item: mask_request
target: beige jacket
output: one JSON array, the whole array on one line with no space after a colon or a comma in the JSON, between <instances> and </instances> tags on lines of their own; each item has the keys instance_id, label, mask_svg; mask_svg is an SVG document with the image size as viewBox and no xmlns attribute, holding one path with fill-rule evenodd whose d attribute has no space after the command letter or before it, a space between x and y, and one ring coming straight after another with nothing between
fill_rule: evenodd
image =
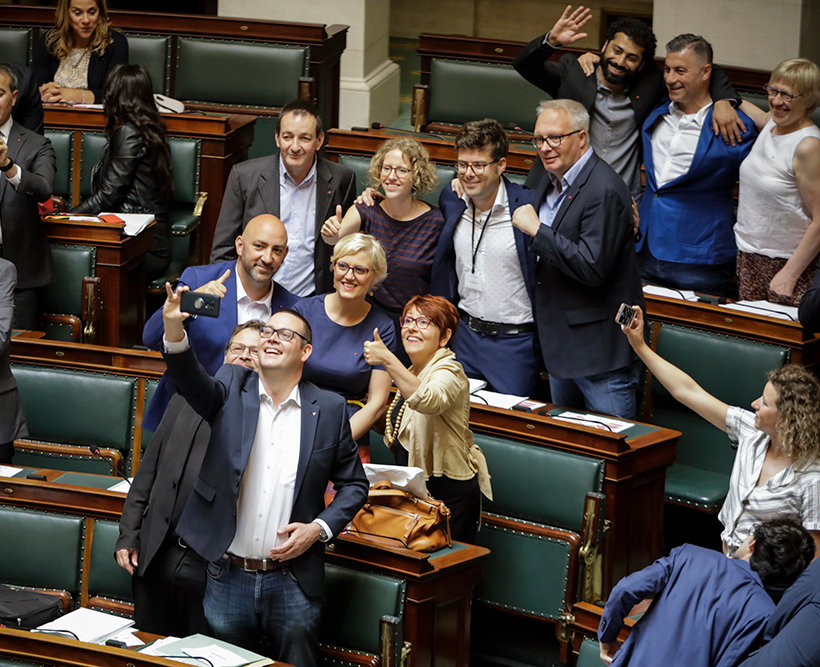
<instances>
[{"instance_id":1,"label":"beige jacket","mask_svg":"<svg viewBox=\"0 0 820 667\"><path fill-rule=\"evenodd\" d=\"M427 480L431 476L444 476L456 480L470 480L477 474L481 491L486 497L492 500L490 478L485 458L479 447L473 442L473 435L469 427L470 404L469 399L469 383L461 365L456 361L454 353L449 348L442 348L435 354L419 376L421 384L407 401L397 438L409 452L409 465L423 468Z\"/></svg>"}]
</instances>

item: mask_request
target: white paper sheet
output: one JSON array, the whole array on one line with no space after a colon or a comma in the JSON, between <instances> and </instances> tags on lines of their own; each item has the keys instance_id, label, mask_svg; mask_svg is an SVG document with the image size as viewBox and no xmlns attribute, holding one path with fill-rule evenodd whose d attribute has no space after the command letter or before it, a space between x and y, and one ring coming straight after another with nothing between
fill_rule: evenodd
<instances>
[{"instance_id":1,"label":"white paper sheet","mask_svg":"<svg viewBox=\"0 0 820 667\"><path fill-rule=\"evenodd\" d=\"M643 293L662 297L697 302L697 297L694 291L688 290L676 290L654 285L643 285Z\"/></svg>"},{"instance_id":2,"label":"white paper sheet","mask_svg":"<svg viewBox=\"0 0 820 667\"><path fill-rule=\"evenodd\" d=\"M0 465L0 477L12 477L17 474L24 469L12 466Z\"/></svg>"},{"instance_id":3,"label":"white paper sheet","mask_svg":"<svg viewBox=\"0 0 820 667\"><path fill-rule=\"evenodd\" d=\"M371 487L378 481L389 481L393 487L405 490L420 498L428 498L428 493L425 481L424 472L421 468L408 466L401 466L367 463L362 465Z\"/></svg>"},{"instance_id":4,"label":"white paper sheet","mask_svg":"<svg viewBox=\"0 0 820 667\"><path fill-rule=\"evenodd\" d=\"M720 305L720 307L732 310L738 310L764 316L791 321L798 322L798 308L784 305L775 304L765 301L740 301L733 303Z\"/></svg>"},{"instance_id":5,"label":"white paper sheet","mask_svg":"<svg viewBox=\"0 0 820 667\"><path fill-rule=\"evenodd\" d=\"M607 417L586 413L582 413L566 411L556 416L549 415L552 419L576 423L586 426L617 433L621 432L634 425L631 423L622 421L611 417Z\"/></svg>"},{"instance_id":6,"label":"white paper sheet","mask_svg":"<svg viewBox=\"0 0 820 667\"><path fill-rule=\"evenodd\" d=\"M525 396L517 396L488 391L486 390L481 390L474 393L471 397L471 402L481 405L488 405L494 407L505 409L512 409L510 408L529 397Z\"/></svg>"}]
</instances>

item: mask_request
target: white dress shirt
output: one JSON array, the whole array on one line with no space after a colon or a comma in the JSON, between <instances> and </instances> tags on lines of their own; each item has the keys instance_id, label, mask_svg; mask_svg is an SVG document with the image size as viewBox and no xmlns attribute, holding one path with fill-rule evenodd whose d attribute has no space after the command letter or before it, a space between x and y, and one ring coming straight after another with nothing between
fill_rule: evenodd
<instances>
[{"instance_id":1,"label":"white dress shirt","mask_svg":"<svg viewBox=\"0 0 820 667\"><path fill-rule=\"evenodd\" d=\"M651 141L655 175L657 186L660 187L687 173L692 163L707 114L712 106L711 102L693 114L684 114L675 101L669 104L669 113L662 115L654 128Z\"/></svg>"},{"instance_id":2,"label":"white dress shirt","mask_svg":"<svg viewBox=\"0 0 820 667\"><path fill-rule=\"evenodd\" d=\"M237 314L237 324L243 324L253 319L258 319L266 323L271 316L271 305L273 290L273 281L271 281L270 287L265 297L260 300L254 301L247 295L236 268L235 269L236 282Z\"/></svg>"},{"instance_id":3,"label":"white dress shirt","mask_svg":"<svg viewBox=\"0 0 820 667\"><path fill-rule=\"evenodd\" d=\"M317 193L316 172L316 159L305 179L298 186L287 171L280 155L279 159L280 217L287 231L289 252L277 275L277 281L291 292L299 296L310 296L315 290L315 263L314 258L316 235L316 197Z\"/></svg>"}]
</instances>

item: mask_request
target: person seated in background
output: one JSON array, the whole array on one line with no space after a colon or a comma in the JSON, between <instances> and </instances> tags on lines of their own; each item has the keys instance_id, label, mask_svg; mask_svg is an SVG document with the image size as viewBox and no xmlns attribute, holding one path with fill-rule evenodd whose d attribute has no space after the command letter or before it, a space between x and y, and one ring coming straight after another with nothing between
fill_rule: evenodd
<instances>
[{"instance_id":1,"label":"person seated in background","mask_svg":"<svg viewBox=\"0 0 820 667\"><path fill-rule=\"evenodd\" d=\"M784 594L767 622L763 636L763 647L750 655L739 667L818 667L820 663L820 575L820 559L816 558Z\"/></svg>"},{"instance_id":2,"label":"person seated in background","mask_svg":"<svg viewBox=\"0 0 820 667\"><path fill-rule=\"evenodd\" d=\"M401 321L402 343L413 365L408 369L384 343L378 332L374 332L374 341L365 343L364 360L372 366L384 367L397 388L396 395L386 414L384 442L393 453L397 465L421 467L424 471L428 491L436 499L442 501L451 510L450 525L452 539L474 544L480 520L481 493L492 501L490 479L485 458L473 439L469 424L469 381L449 346L459 326L459 316L455 306L443 297L424 295L415 297L406 304Z\"/></svg>"},{"instance_id":3,"label":"person seated in background","mask_svg":"<svg viewBox=\"0 0 820 667\"><path fill-rule=\"evenodd\" d=\"M178 393L172 399L158 429L150 441L127 496L119 523L119 537L115 546L115 557L119 565L132 575L135 625L142 631L169 636L185 636L197 633L209 634L209 627L204 615L203 604L206 582L206 563L201 557L182 543L176 533L176 527L199 472L211 434L210 426ZM224 349L224 363L257 370L259 331L266 324L260 320L251 320L235 327Z\"/></svg>"},{"instance_id":4,"label":"person seated in background","mask_svg":"<svg viewBox=\"0 0 820 667\"><path fill-rule=\"evenodd\" d=\"M742 135L742 143L727 145L712 133L714 106L710 94L713 54L711 45L699 35L682 34L667 43L664 76L669 95L649 115L642 128L643 151L646 174L646 192L640 207L640 237L637 244L639 267L643 281L679 290L693 290L719 296L731 296L737 252L733 233L734 215L734 191L741 162L748 155L757 132L751 119L741 112L740 117L746 128Z\"/></svg>"},{"instance_id":5,"label":"person seated in background","mask_svg":"<svg viewBox=\"0 0 820 667\"><path fill-rule=\"evenodd\" d=\"M313 332L314 351L304 364L303 377L323 389L339 394L347 400L351 432L364 462L369 462L369 430L382 413L392 384L389 376L383 367L371 368L362 355L365 342L373 339L374 330L378 329L387 345L394 351L396 343L393 323L387 315L367 301L366 297L387 275L387 263L383 247L372 235L354 234L345 237L336 244L331 260L334 288L333 292L303 299L292 308L308 321Z\"/></svg>"},{"instance_id":6,"label":"person seated in background","mask_svg":"<svg viewBox=\"0 0 820 667\"><path fill-rule=\"evenodd\" d=\"M264 213L275 215L285 224L290 244L290 252L280 273L279 282L295 295L304 296L323 294L332 289L333 279L330 264L331 247L322 239L321 230L326 220L335 214L338 206L345 210L352 206L356 193L356 177L351 169L319 157L317 153L324 141L322 122L317 108L311 103L297 100L282 107L276 130L276 141L281 153L238 163L232 168L226 186L213 241L210 259L212 263L235 259L234 241L251 218Z\"/></svg>"},{"instance_id":7,"label":"person seated in background","mask_svg":"<svg viewBox=\"0 0 820 667\"><path fill-rule=\"evenodd\" d=\"M780 597L810 563L815 553L815 544L808 532L793 518L782 518L763 522L745 539L732 558L727 558L719 552L687 544L673 549L669 555L620 581L613 589L607 601L598 630L601 658L605 664L642 666L653 665L696 667L734 667L756 646L765 624ZM619 649L617 638L626 616L636 604L647 598L654 598L649 609L631 630L628 638Z\"/></svg>"},{"instance_id":8,"label":"person seated in background","mask_svg":"<svg viewBox=\"0 0 820 667\"><path fill-rule=\"evenodd\" d=\"M383 197L366 196L367 203L357 204L349 209L342 219L342 208L338 205L336 215L328 219L321 231L326 243L333 245L348 234L358 231L373 235L384 247L390 272L390 280L383 283L373 296L374 302L392 317L396 330L404 306L413 296L430 293L431 274L435 250L444 225L442 212L417 198L435 190L438 182L436 171L424 146L413 138L397 137L383 142L371 160L368 172L369 184L375 190L382 189Z\"/></svg>"},{"instance_id":9,"label":"person seated in background","mask_svg":"<svg viewBox=\"0 0 820 667\"><path fill-rule=\"evenodd\" d=\"M104 212L132 214L152 214L157 218L153 228L154 244L146 255L146 279L150 281L163 275L171 261L170 232L168 222L168 204L174 190L172 160L165 125L153 100L153 88L149 73L140 65L123 64L115 67L105 84L104 109L108 142L101 160L94 169L92 180L92 194L73 209L72 213L96 215Z\"/></svg>"},{"instance_id":10,"label":"person seated in background","mask_svg":"<svg viewBox=\"0 0 820 667\"><path fill-rule=\"evenodd\" d=\"M753 413L738 407L732 407L707 392L689 376L654 352L644 339L644 317L640 307L634 306L637 315L629 328L621 327L633 348L652 374L674 398L723 431L738 448L731 475L728 494L718 517L725 528L721 535L724 553L732 555L760 522L787 514L797 516L820 548L820 404L820 382L804 367L790 365L771 371L761 396L752 403Z\"/></svg>"},{"instance_id":11,"label":"person seated in background","mask_svg":"<svg viewBox=\"0 0 820 667\"><path fill-rule=\"evenodd\" d=\"M217 295L222 299L218 318L192 317L185 320L184 327L201 364L209 374L214 375L223 364L223 345L233 328L252 319L266 320L280 309L292 307L299 299L273 280L288 253L288 238L283 223L273 215L260 215L250 220L242 235L235 240L238 259L217 264L187 267L178 283L193 290ZM144 417L144 428L156 430L171 397L175 392L167 376L163 375ZM143 333L143 343L151 349L161 350L163 330L162 310L158 309L146 323Z\"/></svg>"},{"instance_id":12,"label":"person seated in background","mask_svg":"<svg viewBox=\"0 0 820 667\"><path fill-rule=\"evenodd\" d=\"M18 94L12 110L12 116L16 122L27 129L42 135L44 131L44 111L34 73L31 68L16 62L8 61L7 63L16 74L18 81Z\"/></svg>"},{"instance_id":13,"label":"person seated in background","mask_svg":"<svg viewBox=\"0 0 820 667\"><path fill-rule=\"evenodd\" d=\"M14 452L14 441L18 438L23 438L29 435L26 421L16 382L12 373L10 363L10 354L12 327L14 311L14 298L16 282L16 268L10 261L0 258L0 414L4 415L0 421L0 464L11 465Z\"/></svg>"},{"instance_id":14,"label":"person seated in background","mask_svg":"<svg viewBox=\"0 0 820 667\"><path fill-rule=\"evenodd\" d=\"M43 104L57 103L90 104L102 102L104 85L109 75L117 65L128 63L128 42L124 35L110 27L106 0L58 0L55 16L55 27L41 35L34 53L32 63Z\"/></svg>"},{"instance_id":15,"label":"person seated in background","mask_svg":"<svg viewBox=\"0 0 820 667\"><path fill-rule=\"evenodd\" d=\"M737 265L740 298L744 300L764 300L797 307L815 273L820 243L820 130L810 118L820 102L820 67L803 57L783 61L773 71L766 89L770 108L768 114L745 100L741 108L753 118L760 132L749 156L741 165L737 221L734 230L738 248Z\"/></svg>"}]
</instances>

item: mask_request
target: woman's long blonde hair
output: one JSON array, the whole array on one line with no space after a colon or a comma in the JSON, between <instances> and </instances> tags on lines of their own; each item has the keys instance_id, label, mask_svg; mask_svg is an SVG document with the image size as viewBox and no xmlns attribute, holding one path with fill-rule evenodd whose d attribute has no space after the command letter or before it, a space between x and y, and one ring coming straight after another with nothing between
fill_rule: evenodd
<instances>
[{"instance_id":1,"label":"woman's long blonde hair","mask_svg":"<svg viewBox=\"0 0 820 667\"><path fill-rule=\"evenodd\" d=\"M66 57L74 47L74 37L70 21L69 12L71 0L59 0L55 13L55 27L45 35L47 51L60 61ZM102 54L112 41L109 31L110 21L106 4L106 0L94 0L99 12L99 18L89 45L92 53Z\"/></svg>"}]
</instances>

